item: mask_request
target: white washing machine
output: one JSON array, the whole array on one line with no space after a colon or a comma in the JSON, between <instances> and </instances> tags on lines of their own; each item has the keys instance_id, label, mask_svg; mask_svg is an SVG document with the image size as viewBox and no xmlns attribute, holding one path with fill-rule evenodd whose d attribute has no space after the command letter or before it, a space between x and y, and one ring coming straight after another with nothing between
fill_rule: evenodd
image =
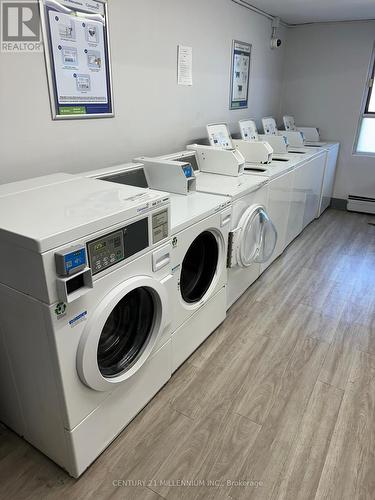
<instances>
[{"instance_id":1,"label":"white washing machine","mask_svg":"<svg viewBox=\"0 0 375 500\"><path fill-rule=\"evenodd\" d=\"M269 181L269 194L267 202L268 213L276 228L278 234L278 238L275 250L271 258L262 267L262 272L270 265L316 216L320 198L321 184L325 162L324 152L315 151L314 153L285 162L272 161L269 165L257 166L249 165L244 175L259 175L267 177Z\"/></svg>"},{"instance_id":2,"label":"white washing machine","mask_svg":"<svg viewBox=\"0 0 375 500\"><path fill-rule=\"evenodd\" d=\"M277 126L276 121L273 117L263 117L262 120L262 125L266 140L270 137L278 136L282 136L288 144L288 153L305 154L309 154L311 150L306 144L305 146L305 141L303 133L297 130L278 130Z\"/></svg>"},{"instance_id":3,"label":"white washing machine","mask_svg":"<svg viewBox=\"0 0 375 500\"><path fill-rule=\"evenodd\" d=\"M185 190L186 194L170 194L172 248L171 255L174 290L171 303L172 315L171 323L172 339L172 369L176 370L217 327L223 322L226 316L226 298L227 270L226 266L228 239L230 228L231 206L230 198L226 197ZM115 183L147 187L151 181L142 163L133 163L81 174ZM173 173L183 172L176 162L176 170L172 168L171 174L156 180L152 179L159 189L174 189L183 192L186 180L185 175L174 180ZM189 179L195 182L194 173L188 169ZM160 164L154 167L160 173L164 165Z\"/></svg>"},{"instance_id":4,"label":"white washing machine","mask_svg":"<svg viewBox=\"0 0 375 500\"><path fill-rule=\"evenodd\" d=\"M277 230L278 237L276 247L270 259L262 265L262 271L268 267L284 250L289 244L302 230L309 223L317 216L327 151L323 149L302 148L295 155L289 154L270 160L267 147L262 147L265 153L263 157L264 163L253 162L255 157L259 158L263 143L243 141L236 141L236 146L241 151L246 151L246 162L243 169L245 175L263 175L269 179L269 195L267 203L268 213ZM207 126L208 136L211 144L215 144L219 140L223 141L229 150L216 152L226 158L233 148L233 143L228 128L225 124L213 124ZM263 124L268 137L278 137L276 124L273 118L263 119ZM256 138L257 133L254 122L240 123L242 137L247 132ZM211 155L212 171L215 167L212 153L206 151L207 160ZM222 165L221 171L229 170Z\"/></svg>"},{"instance_id":5,"label":"white washing machine","mask_svg":"<svg viewBox=\"0 0 375 500\"><path fill-rule=\"evenodd\" d=\"M327 169L327 148L301 147L289 148L288 153L275 155L270 163L266 165L247 163L245 167L246 174L266 175L270 180L269 212L275 223L278 230L279 237L274 257L280 255L284 249L312 220L320 215L321 211L319 207L323 206L325 198L323 184L323 178L327 178L327 184L333 184L332 167ZM262 120L266 134L262 137L278 145L278 139L285 140L277 129L275 120L270 117ZM252 120L240 121L241 134L243 138L257 139L256 124ZM287 131L291 136L296 135L299 141L303 144L303 136L296 131Z\"/></svg>"},{"instance_id":6,"label":"white washing machine","mask_svg":"<svg viewBox=\"0 0 375 500\"><path fill-rule=\"evenodd\" d=\"M164 193L67 175L58 175L14 184L0 188L0 258L7 264L0 267L0 420L77 478L169 379L172 371L171 342L171 303L174 295L171 254L169 197Z\"/></svg>"},{"instance_id":7,"label":"white washing machine","mask_svg":"<svg viewBox=\"0 0 375 500\"><path fill-rule=\"evenodd\" d=\"M198 171L198 159L195 151L183 151L162 157L163 159L175 161L188 161L196 171L196 190L205 193L216 194L230 197L232 201L231 226L229 236L227 265L228 269L227 306L228 309L261 274L261 264L269 261L275 249L277 240L277 232L268 214L267 206L269 194L268 187L269 181L265 176L247 175L231 176L202 172Z\"/></svg>"},{"instance_id":8,"label":"white washing machine","mask_svg":"<svg viewBox=\"0 0 375 500\"><path fill-rule=\"evenodd\" d=\"M334 185L340 143L336 142L321 141L319 130L313 127L296 127L294 117L290 116L284 116L283 119L285 130L290 131L299 131L303 133L305 137L305 145L311 148L322 148L327 150L327 156L323 179L320 199L317 216L318 217L330 206Z\"/></svg>"}]
</instances>

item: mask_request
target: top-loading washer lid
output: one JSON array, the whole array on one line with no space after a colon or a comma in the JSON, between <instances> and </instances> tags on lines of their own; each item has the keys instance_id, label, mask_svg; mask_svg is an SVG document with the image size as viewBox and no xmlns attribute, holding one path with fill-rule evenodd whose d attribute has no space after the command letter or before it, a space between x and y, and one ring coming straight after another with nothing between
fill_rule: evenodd
<instances>
[{"instance_id":1,"label":"top-loading washer lid","mask_svg":"<svg viewBox=\"0 0 375 500\"><path fill-rule=\"evenodd\" d=\"M203 193L199 192L194 192L187 195L170 194L171 229L171 235L175 234L180 231L207 217L225 209L230 206L231 201L229 197Z\"/></svg>"},{"instance_id":2,"label":"top-loading washer lid","mask_svg":"<svg viewBox=\"0 0 375 500\"><path fill-rule=\"evenodd\" d=\"M254 170L254 164L249 164L247 169L245 169L244 175L252 177L265 177L271 180L276 178L294 169L297 165L301 165L307 161L310 157L309 156L305 157L297 156L296 154L295 158L289 156L290 160L286 162L281 161L273 161L266 165L261 165L263 171L258 170ZM255 169L257 166L255 164Z\"/></svg>"},{"instance_id":3,"label":"top-loading washer lid","mask_svg":"<svg viewBox=\"0 0 375 500\"><path fill-rule=\"evenodd\" d=\"M255 191L267 183L267 179L261 176L252 176L242 175L235 177L201 172L197 177L197 191L222 195L229 196L233 199L236 199L248 193Z\"/></svg>"},{"instance_id":4,"label":"top-loading washer lid","mask_svg":"<svg viewBox=\"0 0 375 500\"><path fill-rule=\"evenodd\" d=\"M59 174L55 174L33 178L28 179L9 183L0 185L0 197L11 195L35 189L35 188L43 186L49 186L59 184L63 182L69 182L76 179L76 175L61 173L57 173Z\"/></svg>"},{"instance_id":5,"label":"top-loading washer lid","mask_svg":"<svg viewBox=\"0 0 375 500\"><path fill-rule=\"evenodd\" d=\"M143 188L149 188L148 183L144 171L143 167L139 167L132 169L128 169L121 172L115 172L98 177L99 180L121 184L131 186Z\"/></svg>"},{"instance_id":6,"label":"top-loading washer lid","mask_svg":"<svg viewBox=\"0 0 375 500\"><path fill-rule=\"evenodd\" d=\"M325 147L329 145L328 143L322 142L316 142L306 141L305 144L305 146L310 148L311 147L317 147L317 148L321 147Z\"/></svg>"},{"instance_id":7,"label":"top-loading washer lid","mask_svg":"<svg viewBox=\"0 0 375 500\"><path fill-rule=\"evenodd\" d=\"M189 226L229 206L230 202L229 198L225 196L218 196L194 192L192 192L187 195L172 194L168 194L170 200L171 210L171 234L175 234ZM143 186L147 183L142 164L134 164L132 165L124 165L122 171L120 167L109 168L102 170L97 170L85 175L94 176L104 181L128 185ZM176 161L180 157L185 161L185 153L179 153L170 156ZM192 152L187 152L189 156Z\"/></svg>"},{"instance_id":8,"label":"top-loading washer lid","mask_svg":"<svg viewBox=\"0 0 375 500\"><path fill-rule=\"evenodd\" d=\"M118 223L123 222L147 212L157 204L169 203L169 195L163 192L120 185L103 181L72 176L73 180L59 184L45 185L27 191L17 192L0 198L0 242L5 241L38 252L44 252L83 237L96 231L100 231Z\"/></svg>"}]
</instances>

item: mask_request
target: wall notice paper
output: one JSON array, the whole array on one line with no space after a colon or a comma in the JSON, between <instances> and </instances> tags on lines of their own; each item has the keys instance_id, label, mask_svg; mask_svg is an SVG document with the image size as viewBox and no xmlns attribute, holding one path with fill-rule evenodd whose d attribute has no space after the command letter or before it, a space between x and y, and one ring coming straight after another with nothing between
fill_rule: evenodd
<instances>
[{"instance_id":1,"label":"wall notice paper","mask_svg":"<svg viewBox=\"0 0 375 500\"><path fill-rule=\"evenodd\" d=\"M177 79L178 85L190 86L193 84L192 73L192 47L179 45L178 48L178 72Z\"/></svg>"},{"instance_id":2,"label":"wall notice paper","mask_svg":"<svg viewBox=\"0 0 375 500\"><path fill-rule=\"evenodd\" d=\"M230 105L230 109L242 109L248 107L248 96L250 72L251 45L244 42L234 41L233 43L232 58L231 90Z\"/></svg>"},{"instance_id":3,"label":"wall notice paper","mask_svg":"<svg viewBox=\"0 0 375 500\"><path fill-rule=\"evenodd\" d=\"M106 20L104 4L100 1L61 0L60 2L44 0L45 10L44 10L49 52L51 85L52 89L54 118L101 115L113 116L112 107L108 46L108 35L106 31Z\"/></svg>"}]
</instances>

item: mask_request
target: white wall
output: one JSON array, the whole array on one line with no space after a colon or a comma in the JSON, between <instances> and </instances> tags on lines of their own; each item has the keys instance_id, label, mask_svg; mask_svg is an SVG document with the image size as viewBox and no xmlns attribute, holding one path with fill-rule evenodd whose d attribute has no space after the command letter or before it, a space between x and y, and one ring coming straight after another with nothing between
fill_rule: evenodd
<instances>
[{"instance_id":1,"label":"white wall","mask_svg":"<svg viewBox=\"0 0 375 500\"><path fill-rule=\"evenodd\" d=\"M341 148L335 185L334 197L345 199L350 194L375 197L375 158L353 155L353 146L357 128L363 94L372 50L375 39L375 22L358 22L354 23L320 24L289 29L285 65L285 76L280 117L284 114L295 115L297 124L302 125L319 126L322 137L328 140L338 140L341 144Z\"/></svg>"},{"instance_id":2,"label":"white wall","mask_svg":"<svg viewBox=\"0 0 375 500\"><path fill-rule=\"evenodd\" d=\"M206 123L222 119L234 125L240 119L248 117L258 118L278 111L282 80L283 50L273 51L269 48L271 29L270 21L227 0L109 0L114 95L116 116L112 119L53 122L51 118L43 54L0 54L0 183L58 171L75 172L117 164L131 159L137 155L163 153L179 150L192 140L204 136ZM252 71L250 85L250 110L229 111L229 75L232 38L253 43ZM178 43L193 45L194 86L190 88L176 86L176 56Z\"/></svg>"}]
</instances>

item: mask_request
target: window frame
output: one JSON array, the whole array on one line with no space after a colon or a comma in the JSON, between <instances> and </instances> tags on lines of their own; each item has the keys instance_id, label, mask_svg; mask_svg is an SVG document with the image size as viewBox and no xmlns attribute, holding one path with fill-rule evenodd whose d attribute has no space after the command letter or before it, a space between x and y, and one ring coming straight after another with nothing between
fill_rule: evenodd
<instances>
[{"instance_id":1,"label":"window frame","mask_svg":"<svg viewBox=\"0 0 375 500\"><path fill-rule=\"evenodd\" d=\"M373 54L372 59L372 72L370 69L370 75L368 79L366 87L367 93L367 97L365 107L364 114L369 116L374 115L375 117L375 111L370 112L369 109L370 101L374 91L374 87L375 67L375 54ZM375 45L374 47L374 52L375 50ZM374 99L375 97L375 92L374 94Z\"/></svg>"},{"instance_id":2,"label":"window frame","mask_svg":"<svg viewBox=\"0 0 375 500\"><path fill-rule=\"evenodd\" d=\"M365 118L375 119L375 111L371 112L369 110L369 106L370 102L373 92L375 93L375 42L374 42L368 70L364 92L362 102L360 114L357 127L357 131L354 144L353 151L353 155L375 157L375 152L364 152L358 151L358 144L361 131L362 123Z\"/></svg>"}]
</instances>

